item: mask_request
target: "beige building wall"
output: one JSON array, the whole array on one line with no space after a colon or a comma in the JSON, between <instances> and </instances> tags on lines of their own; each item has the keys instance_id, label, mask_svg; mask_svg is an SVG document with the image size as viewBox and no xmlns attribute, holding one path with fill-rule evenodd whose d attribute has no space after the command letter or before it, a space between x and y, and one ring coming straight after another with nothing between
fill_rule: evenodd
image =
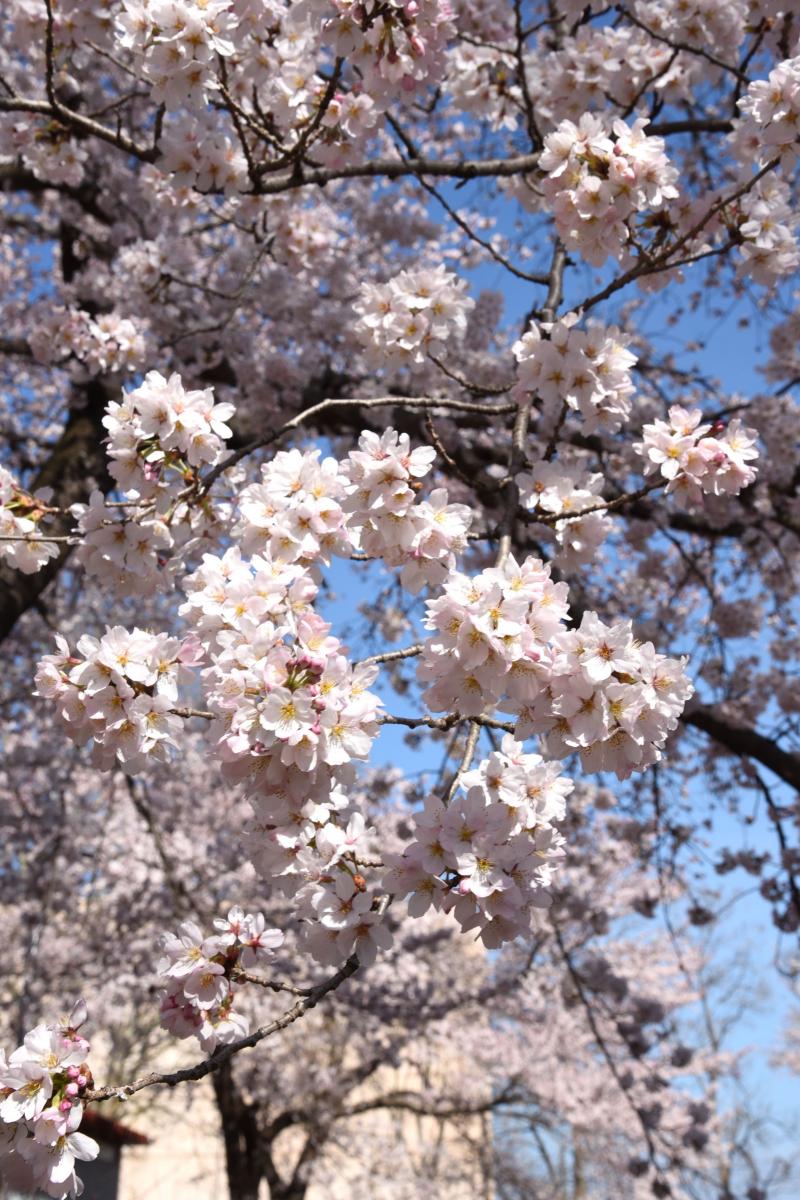
<instances>
[{"instance_id":1,"label":"beige building wall","mask_svg":"<svg viewBox=\"0 0 800 1200\"><path fill-rule=\"evenodd\" d=\"M491 1119L479 1116L444 1122L400 1109L373 1110L348 1119L348 1133L360 1149L361 1170L334 1143L325 1148L315 1172L321 1181L310 1186L306 1200L353 1200L355 1185L364 1181L363 1160L375 1162L369 1200L381 1200L381 1176L397 1157L414 1164L425 1200L443 1200L457 1194L465 1200L491 1200L492 1190L485 1169L487 1143L491 1138ZM148 1096L153 1103L144 1110L135 1105L114 1105L113 1117L151 1138L150 1145L126 1147L122 1155L119 1200L237 1200L229 1196L220 1123L211 1082L207 1079L169 1091L153 1089ZM354 1103L390 1093L418 1092L420 1080L411 1070L382 1070L373 1079L351 1096ZM290 1173L303 1138L298 1130L288 1130L277 1144L278 1167ZM457 1096L458 1068L452 1063L442 1074L452 1077L453 1086L444 1090ZM263 1200L268 1199L268 1187L262 1184Z\"/></svg>"},{"instance_id":2,"label":"beige building wall","mask_svg":"<svg viewBox=\"0 0 800 1200\"><path fill-rule=\"evenodd\" d=\"M115 1106L114 1117L149 1137L150 1145L125 1147L122 1154L118 1200L229 1200L224 1151L219 1117L211 1084L207 1079L194 1084L185 1084L169 1091L154 1089L149 1093L153 1103L149 1110L136 1112L125 1105Z\"/></svg>"}]
</instances>

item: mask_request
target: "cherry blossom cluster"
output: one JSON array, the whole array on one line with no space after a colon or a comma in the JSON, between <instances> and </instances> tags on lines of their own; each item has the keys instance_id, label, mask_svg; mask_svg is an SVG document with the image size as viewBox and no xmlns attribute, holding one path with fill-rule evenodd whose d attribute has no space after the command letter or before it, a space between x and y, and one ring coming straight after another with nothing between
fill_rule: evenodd
<instances>
[{"instance_id":1,"label":"cherry blossom cluster","mask_svg":"<svg viewBox=\"0 0 800 1200\"><path fill-rule=\"evenodd\" d=\"M519 122L523 99L521 90L514 80L517 65L512 53L503 53L497 49L460 42L449 51L446 84L447 92L458 109L491 124L495 130L504 129L515 130Z\"/></svg>"},{"instance_id":2,"label":"cherry blossom cluster","mask_svg":"<svg viewBox=\"0 0 800 1200\"><path fill-rule=\"evenodd\" d=\"M44 182L74 187L79 186L83 179L88 153L71 135L69 130L52 121L20 114L1 114L0 119L0 155L15 158L19 157L36 178Z\"/></svg>"},{"instance_id":3,"label":"cherry blossom cluster","mask_svg":"<svg viewBox=\"0 0 800 1200\"><path fill-rule=\"evenodd\" d=\"M246 619L257 627L264 618L278 625L289 619L295 620L311 612L311 605L317 593L317 586L303 566L255 555L249 562L242 557L240 546L236 545L226 550L222 556L208 553L203 555L201 567L181 581L187 599L178 611L192 626L202 641L215 652Z\"/></svg>"},{"instance_id":4,"label":"cherry blossom cluster","mask_svg":"<svg viewBox=\"0 0 800 1200\"><path fill-rule=\"evenodd\" d=\"M314 779L330 779L330 770L355 758L365 758L377 730L375 724L380 701L365 689L378 673L376 667L354 668L349 663L337 638L330 636L330 625L311 611L290 624L276 625L265 619L255 628L252 616L241 616L234 628L234 636L224 637L224 648L204 674L208 701L213 710L225 713L227 727L221 737L220 752L227 761L246 761L255 755L276 777L284 774L283 768L294 768Z\"/></svg>"},{"instance_id":5,"label":"cherry blossom cluster","mask_svg":"<svg viewBox=\"0 0 800 1200\"><path fill-rule=\"evenodd\" d=\"M496 707L517 715L515 735L523 740L534 734L546 734L547 754L560 758L579 751L585 771L614 770L621 780L659 760L664 743L692 690L683 669L685 662L657 654L651 643L640 644L633 638L630 621L607 627L593 613L585 614L578 630L565 630L562 623L567 615L566 584L552 584L549 568L530 557L519 566L510 555L500 568L492 567L473 578L455 573L446 582L443 596L427 602L426 627L437 632L424 643L418 674L421 681L430 683L423 697L433 711L456 711L467 716L479 716Z\"/></svg>"},{"instance_id":6,"label":"cherry blossom cluster","mask_svg":"<svg viewBox=\"0 0 800 1200\"><path fill-rule=\"evenodd\" d=\"M516 734L522 739L540 733L547 755L562 758L578 752L585 772L612 771L622 780L660 760L667 735L677 726L679 716L694 690L685 673L686 658L675 659L657 653L650 642L640 643L634 638L630 620L608 626L593 613L585 613L577 630L563 630L553 637L549 652L547 685L532 700L504 702L500 707L517 714Z\"/></svg>"},{"instance_id":7,"label":"cherry blossom cluster","mask_svg":"<svg viewBox=\"0 0 800 1200\"><path fill-rule=\"evenodd\" d=\"M744 115L733 135L734 145L740 149L744 163L752 163L754 150L756 161L761 165L779 155L785 169L790 170L798 157L797 143L800 132L800 56L780 62L770 73L766 80L755 80L749 85L746 95L738 100L738 106Z\"/></svg>"},{"instance_id":8,"label":"cherry blossom cluster","mask_svg":"<svg viewBox=\"0 0 800 1200\"><path fill-rule=\"evenodd\" d=\"M98 1157L99 1145L79 1130L84 1110L83 1097L94 1081L86 1061L90 1043L77 1031L88 1015L83 1001L76 1004L67 1018L58 1024L40 1024L25 1035L23 1043L7 1057L0 1051L0 1174L9 1184L26 1192L40 1191L59 1200L79 1195L83 1187L75 1172L75 1161L90 1161Z\"/></svg>"},{"instance_id":9,"label":"cherry blossom cluster","mask_svg":"<svg viewBox=\"0 0 800 1200\"><path fill-rule=\"evenodd\" d=\"M464 548L472 517L468 506L448 503L447 489L435 489L427 499L417 498L418 481L429 471L436 454L431 446L412 449L408 436L388 428L381 436L364 430L357 446L341 464L332 458L321 459L319 450L280 452L261 468L261 482L244 487L237 501L239 519L232 530L245 555L266 553L271 560L308 565L318 560L329 564L332 555L349 556L354 550L382 559L389 567L401 569L401 583L415 594L425 586L437 586L455 565L456 557Z\"/></svg>"},{"instance_id":10,"label":"cherry blossom cluster","mask_svg":"<svg viewBox=\"0 0 800 1200\"><path fill-rule=\"evenodd\" d=\"M182 727L182 720L175 712L179 686L189 683L200 652L197 641L190 637L182 640L136 628L130 631L115 625L99 639L84 634L77 643L77 656L72 654L64 637L57 635L58 654L44 656L36 672L37 693L54 702L59 717L70 739L80 745L92 738L92 760L101 770L110 770L119 764L128 775L141 771L149 760L168 761Z\"/></svg>"},{"instance_id":11,"label":"cherry blossom cluster","mask_svg":"<svg viewBox=\"0 0 800 1200\"><path fill-rule=\"evenodd\" d=\"M568 120L562 121L554 132L546 136L539 166L547 174L541 185L546 201L554 216L557 229L568 248L579 253L591 264L599 266L610 256L620 260L626 259L633 232L631 220L636 213L663 210L667 202L680 196L675 184L679 174L666 157L663 138L646 135L647 119L639 118L631 128L621 119L614 120L609 131L607 122L598 115L584 114L577 125Z\"/></svg>"},{"instance_id":12,"label":"cherry blossom cluster","mask_svg":"<svg viewBox=\"0 0 800 1200\"><path fill-rule=\"evenodd\" d=\"M169 558L174 542L170 527L151 505L139 510L134 505L128 513L123 507L109 507L100 491L91 493L89 505L74 504L72 511L77 519L77 533L84 538L75 555L87 572L118 595L147 595L167 588L174 576L177 560Z\"/></svg>"},{"instance_id":13,"label":"cherry blossom cluster","mask_svg":"<svg viewBox=\"0 0 800 1200\"><path fill-rule=\"evenodd\" d=\"M279 128L283 129L288 143L296 140L312 118L318 115L320 103L328 91L328 85L316 71L323 25L321 18L312 28L305 19L305 5L294 5L289 8L272 0L251 0L251 9L256 8L252 25L255 52L237 63L236 87L240 103L248 103L251 85L258 86L260 112L268 108ZM256 10L266 4L270 7L271 22L277 33L268 45L263 36L263 15ZM237 61L243 48L241 41L237 51Z\"/></svg>"},{"instance_id":14,"label":"cherry blossom cluster","mask_svg":"<svg viewBox=\"0 0 800 1200\"><path fill-rule=\"evenodd\" d=\"M201 3L190 0L122 0L122 11L117 18L118 46L133 52L141 61L141 68L151 83L152 98L169 109L203 105L209 96L219 88L216 72L218 58L230 57L236 49L230 37L237 24L234 0L205 0Z\"/></svg>"},{"instance_id":15,"label":"cherry blossom cluster","mask_svg":"<svg viewBox=\"0 0 800 1200\"><path fill-rule=\"evenodd\" d=\"M320 450L301 451L294 449L280 452L261 467L261 481L244 488L239 495L237 505L240 518L232 531L245 555L267 553L273 561L311 563L318 559L329 564L332 554L350 555L351 542L345 530L346 514L342 506L346 481L341 477L339 463L331 457L320 459Z\"/></svg>"},{"instance_id":16,"label":"cherry blossom cluster","mask_svg":"<svg viewBox=\"0 0 800 1200\"><path fill-rule=\"evenodd\" d=\"M103 423L109 434L108 441L109 471L122 491L144 497L153 496L160 484L173 480L184 484L194 482L200 467L214 465L221 457L225 440L232 434L226 423L235 411L232 404L214 404L213 388L186 391L179 375L175 374L166 379L158 371L149 371L140 387L124 394L121 402L112 402L107 408Z\"/></svg>"},{"instance_id":17,"label":"cherry blossom cluster","mask_svg":"<svg viewBox=\"0 0 800 1200\"><path fill-rule=\"evenodd\" d=\"M490 567L475 577L452 571L444 584L442 595L426 602L425 628L436 631L424 644L418 671L419 680L429 684L423 696L433 711L455 711L468 716L478 716L493 709L507 695L524 703L545 688L549 678L547 645L559 630L568 613L567 584L551 581L549 567L531 556L519 564L509 555L500 567Z\"/></svg>"},{"instance_id":18,"label":"cherry blossom cluster","mask_svg":"<svg viewBox=\"0 0 800 1200\"><path fill-rule=\"evenodd\" d=\"M734 63L747 27L749 6L746 0L727 0L723 2L704 0L636 0L634 11L655 34L672 42L689 43L701 49L712 49L717 58ZM713 78L719 71L705 63L705 79Z\"/></svg>"},{"instance_id":19,"label":"cherry blossom cluster","mask_svg":"<svg viewBox=\"0 0 800 1200\"><path fill-rule=\"evenodd\" d=\"M353 156L353 152L362 144L376 125L379 115L375 101L367 92L354 90L348 93L336 93L326 108L320 124L325 131L322 140L315 146L315 155L321 161L331 165L340 164ZM322 101L326 89L321 84L318 90L318 99Z\"/></svg>"},{"instance_id":20,"label":"cherry blossom cluster","mask_svg":"<svg viewBox=\"0 0 800 1200\"><path fill-rule=\"evenodd\" d=\"M384 886L390 893L402 896L413 894L408 904L410 915L421 916L430 906L452 913L464 931L477 929L489 949L529 932L533 911L549 906L548 886L564 840L554 824L565 817L565 799L575 785L561 775L561 767L534 754L524 753L522 745L507 734L500 749L459 778L459 790L447 806L437 796L430 796L421 812L415 814L416 836L401 856L391 856Z\"/></svg>"},{"instance_id":21,"label":"cherry blossom cluster","mask_svg":"<svg viewBox=\"0 0 800 1200\"><path fill-rule=\"evenodd\" d=\"M537 536L552 537L559 548L552 562L564 570L571 571L592 561L609 533L611 523L608 513L597 507L602 504L600 496L604 480L602 474L587 472L577 464L555 463L542 460L534 465L530 472L521 472L514 478L520 492L520 502L534 515L542 518L542 525L537 526ZM590 509L585 516L575 515Z\"/></svg>"},{"instance_id":22,"label":"cherry blossom cluster","mask_svg":"<svg viewBox=\"0 0 800 1200\"><path fill-rule=\"evenodd\" d=\"M634 390L630 374L638 358L627 349L627 340L615 326L607 327L598 322L588 321L585 329L577 328L579 317L572 312L552 323L533 324L512 349L519 365L517 389L534 395L546 414L557 419L563 404L580 413L584 420L586 433L616 432L629 417L631 409L630 398Z\"/></svg>"},{"instance_id":23,"label":"cherry blossom cluster","mask_svg":"<svg viewBox=\"0 0 800 1200\"><path fill-rule=\"evenodd\" d=\"M132 321L115 313L107 313L93 316L81 308L48 307L39 317L29 340L34 357L41 363L57 363L72 356L84 366L90 375L133 372L139 369L145 361L147 347L145 339Z\"/></svg>"},{"instance_id":24,"label":"cherry blossom cluster","mask_svg":"<svg viewBox=\"0 0 800 1200\"><path fill-rule=\"evenodd\" d=\"M68 50L70 67L86 68L89 59L87 42L110 50L113 23L106 0L59 0L58 6L53 6L52 15L55 50ZM32 47L39 47L43 44L48 23L46 6L26 0L8 5L9 14L13 13L12 22L9 32L10 43L20 52L27 54Z\"/></svg>"},{"instance_id":25,"label":"cherry blossom cluster","mask_svg":"<svg viewBox=\"0 0 800 1200\"><path fill-rule=\"evenodd\" d=\"M236 547L219 557L205 554L202 566L185 581L188 597L182 610L212 647L212 665L202 673L206 700L215 717L210 736L216 739L224 777L241 782L256 814L247 839L253 862L263 876L296 900L296 911L303 920L308 948L321 961L342 961L356 947L366 963L388 939L376 895L369 891L358 861L366 855L367 829L344 790L353 780L353 760L366 759L378 728L379 699L368 690L379 670L375 664L350 665L339 641L311 606L318 589L303 566L261 556L245 561Z\"/></svg>"},{"instance_id":26,"label":"cherry blossom cluster","mask_svg":"<svg viewBox=\"0 0 800 1200\"><path fill-rule=\"evenodd\" d=\"M201 536L220 532L229 519L230 505L226 500L212 505L197 502L201 467L218 463L231 430L225 423L235 411L231 404L215 404L212 389L186 391L178 375L166 379L157 372L149 372L140 386L107 406L103 423L108 430L109 472L131 501L107 504L99 490L92 493L89 505L75 504L71 511L77 519L77 532L84 537L77 556L87 571L120 595L140 595L170 587L180 563L175 546L187 552Z\"/></svg>"},{"instance_id":27,"label":"cherry blossom cluster","mask_svg":"<svg viewBox=\"0 0 800 1200\"><path fill-rule=\"evenodd\" d=\"M46 516L47 504L45 499L31 496L18 485L9 471L0 464L0 560L26 574L35 573L58 554L58 545L44 540L39 531L39 522Z\"/></svg>"},{"instance_id":28,"label":"cherry blossom cluster","mask_svg":"<svg viewBox=\"0 0 800 1200\"><path fill-rule=\"evenodd\" d=\"M422 365L430 354L441 355L447 342L464 334L467 324L467 315L474 307L474 301L464 294L467 283L447 270L443 265L434 268L406 269L384 284L367 282L362 284L360 297L354 307L359 316L355 331L365 347L369 361L378 366Z\"/></svg>"},{"instance_id":29,"label":"cherry blossom cluster","mask_svg":"<svg viewBox=\"0 0 800 1200\"><path fill-rule=\"evenodd\" d=\"M378 103L387 104L399 92L410 92L424 82L436 82L443 70L446 44L454 32L453 11L448 0L374 0L359 4L353 0L309 0L303 7L304 22L323 23L324 37L338 56L350 58L357 62L364 79L365 88Z\"/></svg>"},{"instance_id":30,"label":"cherry blossom cluster","mask_svg":"<svg viewBox=\"0 0 800 1200\"><path fill-rule=\"evenodd\" d=\"M385 921L385 906L382 899L380 878L371 884L365 876L362 864L369 859L369 836L373 831L368 829L362 814L354 812L344 826L345 809L338 824L329 822L315 837L315 849L323 866L296 895L297 911L303 921L302 934L305 946L319 963L336 965L355 953L363 967L375 962L378 952L388 950L392 944L392 934Z\"/></svg>"},{"instance_id":31,"label":"cherry blossom cluster","mask_svg":"<svg viewBox=\"0 0 800 1200\"><path fill-rule=\"evenodd\" d=\"M565 118L577 122L586 111L605 107L610 97L622 108L630 110L635 104L643 85L657 78L658 91L683 95L685 78L692 70L691 60L687 58L677 62L669 47L652 39L639 28L628 25L596 25L582 22L572 35L559 39L559 45L545 55L532 53L525 59L529 88L540 127L549 131Z\"/></svg>"},{"instance_id":32,"label":"cherry blossom cluster","mask_svg":"<svg viewBox=\"0 0 800 1200\"><path fill-rule=\"evenodd\" d=\"M331 780L331 768L366 754L375 732L374 724L379 701L365 689L377 674L377 667L351 667L337 638L329 636L330 626L312 610L317 587L303 567L255 555L248 563L235 547L219 556L204 554L202 566L184 581L188 599L180 612L194 622L200 636L214 648L213 665L203 673L208 702L220 718L218 731L223 762L238 764L248 777L246 787L258 792L263 784L269 791L271 778L281 787L285 769L296 769L305 775L304 788L318 775L326 786Z\"/></svg>"},{"instance_id":33,"label":"cherry blossom cluster","mask_svg":"<svg viewBox=\"0 0 800 1200\"><path fill-rule=\"evenodd\" d=\"M344 505L350 513L348 527L354 546L370 556L381 557L387 566L401 568L401 584L416 594L425 586L439 586L455 567L456 557L464 548L472 519L472 512L466 505L448 503L447 489L434 489L427 499L417 500L416 483L429 472L435 458L433 447L411 448L408 436L389 428L381 436L366 430L361 434L357 449L350 452L342 467L348 486Z\"/></svg>"},{"instance_id":34,"label":"cherry blossom cluster","mask_svg":"<svg viewBox=\"0 0 800 1200\"><path fill-rule=\"evenodd\" d=\"M220 122L216 113L206 112L167 123L160 146L159 167L170 176L171 183L177 188L191 188L203 192L219 192L233 196L246 188L248 182L247 163L239 143Z\"/></svg>"},{"instance_id":35,"label":"cherry blossom cluster","mask_svg":"<svg viewBox=\"0 0 800 1200\"><path fill-rule=\"evenodd\" d=\"M668 421L658 420L643 427L643 440L634 447L645 460L645 474L658 471L667 482L667 489L684 505L700 505L704 493L716 495L735 495L755 480L756 470L750 463L758 457L756 431L745 427L737 417L726 426L720 422L714 425L702 423L702 411L676 405L669 408Z\"/></svg>"},{"instance_id":36,"label":"cherry blossom cluster","mask_svg":"<svg viewBox=\"0 0 800 1200\"><path fill-rule=\"evenodd\" d=\"M284 934L275 928L268 928L263 914L246 914L240 907L232 907L224 918L216 918L213 923L216 932L206 937L197 925L190 921L181 925L177 934L164 934L161 943L164 954L156 969L168 980L160 1005L160 1023L178 1038L196 1037L203 1051L209 1055L219 1046L235 1041L249 1032L248 1019L234 1009L237 985L246 983L246 973L271 959L284 940Z\"/></svg>"},{"instance_id":37,"label":"cherry blossom cluster","mask_svg":"<svg viewBox=\"0 0 800 1200\"><path fill-rule=\"evenodd\" d=\"M750 276L758 283L768 287L774 285L781 277L794 273L800 263L800 254L795 231L798 219L792 207L789 185L781 179L773 175L762 178L739 202L741 220L737 230L742 240L739 247L740 261L737 268L739 274Z\"/></svg>"}]
</instances>

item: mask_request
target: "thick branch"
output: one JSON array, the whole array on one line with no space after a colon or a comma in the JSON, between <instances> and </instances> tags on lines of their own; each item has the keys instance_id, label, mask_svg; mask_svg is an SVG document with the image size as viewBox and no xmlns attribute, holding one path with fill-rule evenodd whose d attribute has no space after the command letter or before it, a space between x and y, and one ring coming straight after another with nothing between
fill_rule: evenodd
<instances>
[{"instance_id":1,"label":"thick branch","mask_svg":"<svg viewBox=\"0 0 800 1200\"><path fill-rule=\"evenodd\" d=\"M350 1117L377 1110L398 1109L437 1119L450 1119L477 1115L489 1112L506 1104L513 1103L516 1098L511 1089L505 1089L502 1093L483 1102L474 1104L455 1104L449 1105L430 1103L423 1096L413 1093L393 1093L356 1103L341 1111L339 1115L343 1117Z\"/></svg>"},{"instance_id":2,"label":"thick branch","mask_svg":"<svg viewBox=\"0 0 800 1200\"><path fill-rule=\"evenodd\" d=\"M795 790L800 792L800 756L783 749L773 740L754 729L729 720L710 707L698 706L683 713L681 719L684 724L701 730L734 754L749 757L758 761Z\"/></svg>"},{"instance_id":3,"label":"thick branch","mask_svg":"<svg viewBox=\"0 0 800 1200\"><path fill-rule=\"evenodd\" d=\"M86 384L87 406L72 410L60 437L28 489L32 492L49 486L54 491L53 502L63 510L47 524L47 534L66 536L75 524L67 511L71 504L87 501L93 485L107 491L113 483L107 473L106 461L102 440L105 434L101 420L108 398L104 387L98 380ZM35 574L26 575L7 567L0 567L0 641L8 636L20 617L38 602L42 594L64 565L72 549L70 543L59 543L59 553Z\"/></svg>"},{"instance_id":4,"label":"thick branch","mask_svg":"<svg viewBox=\"0 0 800 1200\"><path fill-rule=\"evenodd\" d=\"M469 160L447 159L377 159L335 167L315 168L297 167L289 174L262 179L258 185L261 194L277 193L313 185L323 186L332 181L351 178L381 178L394 179L409 176L425 175L466 180L482 177L506 177L530 173L538 168L538 153L503 159Z\"/></svg>"}]
</instances>

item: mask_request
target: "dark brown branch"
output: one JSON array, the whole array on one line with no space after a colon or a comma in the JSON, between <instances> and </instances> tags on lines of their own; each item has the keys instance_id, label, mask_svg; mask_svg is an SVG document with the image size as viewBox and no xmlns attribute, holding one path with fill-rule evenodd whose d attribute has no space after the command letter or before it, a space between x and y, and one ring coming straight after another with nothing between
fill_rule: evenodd
<instances>
[{"instance_id":1,"label":"dark brown branch","mask_svg":"<svg viewBox=\"0 0 800 1200\"><path fill-rule=\"evenodd\" d=\"M28 487L30 492L49 487L54 490L53 503L63 511L50 520L42 537L49 541L47 535L66 536L72 531L74 523L68 511L70 504L87 501L93 485L107 491L113 484L107 473L106 458L102 441L105 435L101 420L109 397L102 383L96 380L88 383L85 388L87 403L82 409L77 407L70 413L63 431L48 458ZM72 551L70 543L59 543L59 553L35 574L26 575L6 566L0 567L0 640L6 638L21 616L30 608L36 605L46 588L58 574Z\"/></svg>"},{"instance_id":2,"label":"dark brown branch","mask_svg":"<svg viewBox=\"0 0 800 1200\"><path fill-rule=\"evenodd\" d=\"M151 1072L128 1084L104 1086L87 1093L84 1098L87 1103L104 1101L108 1099L125 1099L146 1088L160 1085L172 1087L184 1082L196 1082L217 1071L241 1051L255 1046L264 1039L282 1030L300 1018L357 971L360 965L357 956L352 954L345 964L325 982L313 988L290 1009L274 1020L256 1030L251 1034L217 1050L212 1057L194 1065L171 1073Z\"/></svg>"},{"instance_id":3,"label":"dark brown branch","mask_svg":"<svg viewBox=\"0 0 800 1200\"><path fill-rule=\"evenodd\" d=\"M482 414L488 417L516 412L516 405L492 405L447 398L386 396L373 398L327 398L297 414L278 428L262 435L241 447L223 460L204 477L202 489L204 493L222 473L256 450L273 443L305 422L330 409L341 408L366 408L391 407L432 410L440 409Z\"/></svg>"},{"instance_id":4,"label":"dark brown branch","mask_svg":"<svg viewBox=\"0 0 800 1200\"><path fill-rule=\"evenodd\" d=\"M783 749L772 739L752 728L726 718L711 706L698 706L683 712L681 719L682 723L701 730L734 754L755 759L790 786L800 793L800 756Z\"/></svg>"},{"instance_id":5,"label":"dark brown branch","mask_svg":"<svg viewBox=\"0 0 800 1200\"><path fill-rule=\"evenodd\" d=\"M302 167L288 174L260 181L259 190L261 194L277 193L312 185L324 186L336 180L359 178L381 178L394 179L403 177L425 175L466 180L483 177L510 177L535 171L538 165L538 153L503 159L471 160L445 159L377 159L335 167L314 168Z\"/></svg>"}]
</instances>

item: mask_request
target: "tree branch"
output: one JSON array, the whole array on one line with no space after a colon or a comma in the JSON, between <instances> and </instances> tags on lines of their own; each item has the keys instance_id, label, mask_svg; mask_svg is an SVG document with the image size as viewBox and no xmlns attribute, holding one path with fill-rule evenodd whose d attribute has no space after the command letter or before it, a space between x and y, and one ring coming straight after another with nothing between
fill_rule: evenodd
<instances>
[{"instance_id":1,"label":"tree branch","mask_svg":"<svg viewBox=\"0 0 800 1200\"><path fill-rule=\"evenodd\" d=\"M685 711L680 718L682 723L701 730L734 754L755 759L790 786L800 793L800 756L783 749L773 740L754 729L730 720L720 715L718 709L707 706L698 706Z\"/></svg>"},{"instance_id":2,"label":"tree branch","mask_svg":"<svg viewBox=\"0 0 800 1200\"><path fill-rule=\"evenodd\" d=\"M344 965L326 981L313 988L290 1009L277 1018L247 1036L217 1050L212 1057L192 1066L170 1073L152 1072L128 1084L106 1086L87 1092L84 1097L85 1103L97 1103L110 1099L124 1100L145 1088L162 1085L172 1087L183 1082L195 1082L218 1070L242 1050L253 1047L266 1038L280 1031L302 1017L325 997L358 971L360 964L356 955L351 955Z\"/></svg>"}]
</instances>

